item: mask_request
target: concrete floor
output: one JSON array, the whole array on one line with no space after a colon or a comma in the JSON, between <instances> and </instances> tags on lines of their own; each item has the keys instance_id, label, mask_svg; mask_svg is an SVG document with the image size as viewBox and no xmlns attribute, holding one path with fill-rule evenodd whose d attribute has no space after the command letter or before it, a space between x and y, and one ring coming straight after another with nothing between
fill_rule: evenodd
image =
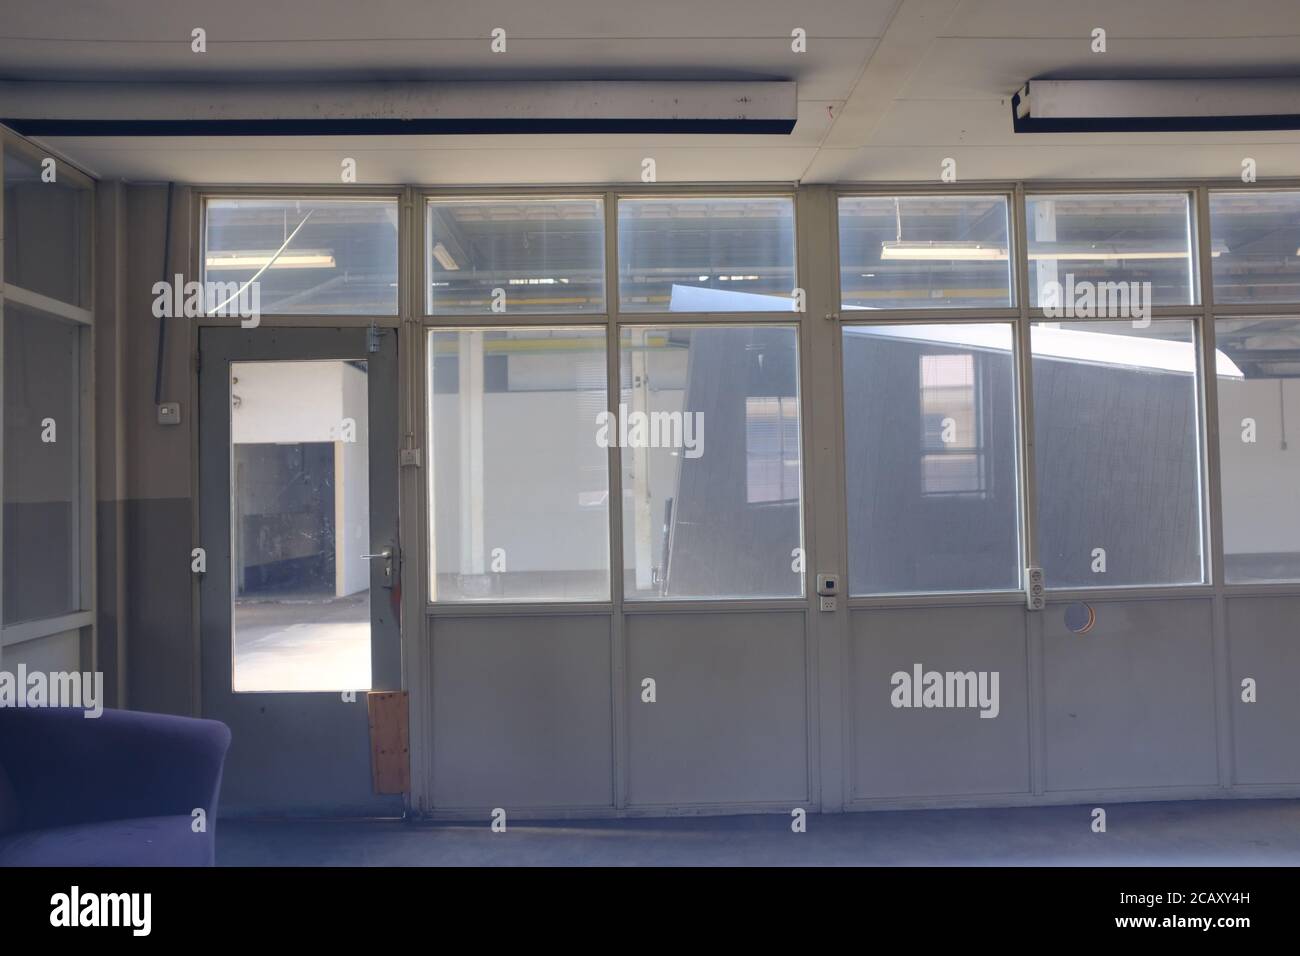
<instances>
[{"instance_id":1,"label":"concrete floor","mask_svg":"<svg viewBox=\"0 0 1300 956\"><path fill-rule=\"evenodd\" d=\"M1300 799L1107 804L1107 832L1101 835L1090 830L1092 805L981 810L867 812L807 817L807 833L791 833L789 816L772 814L725 817L690 817L545 823L509 823L506 833L493 833L487 822L409 826L398 821L221 821L216 831L218 864L228 866L458 866L787 865L936 866L1063 865L1086 866L1300 866Z\"/></svg>"},{"instance_id":2,"label":"concrete floor","mask_svg":"<svg viewBox=\"0 0 1300 956\"><path fill-rule=\"evenodd\" d=\"M234 653L233 682L235 692L258 692L362 689L371 685L370 608L368 590L344 597L316 594L283 595L234 601Z\"/></svg>"}]
</instances>

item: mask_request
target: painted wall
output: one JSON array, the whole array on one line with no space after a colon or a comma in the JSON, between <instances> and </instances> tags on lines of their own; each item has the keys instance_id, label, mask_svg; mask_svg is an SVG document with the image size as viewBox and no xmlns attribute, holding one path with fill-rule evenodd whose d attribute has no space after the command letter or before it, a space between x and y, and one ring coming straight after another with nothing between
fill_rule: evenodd
<instances>
[{"instance_id":1,"label":"painted wall","mask_svg":"<svg viewBox=\"0 0 1300 956\"><path fill-rule=\"evenodd\" d=\"M188 188L177 186L172 205L171 253L167 267L162 263L168 190L165 185L128 185L125 189L120 333L124 338L122 439L124 560L118 571L125 583L127 702L132 709L181 714L196 713L196 645L192 623L195 583L189 556L195 546L191 494L191 442L194 417L190 352L196 330L192 319L165 319L166 345L163 357L163 400L182 402L181 425L164 427L157 423L154 390L158 324L152 313L152 287L165 273L188 272L191 226Z\"/></svg>"},{"instance_id":2,"label":"painted wall","mask_svg":"<svg viewBox=\"0 0 1300 956\"><path fill-rule=\"evenodd\" d=\"M1219 387L1221 434L1220 446L1224 507L1224 543L1227 553L1300 552L1300 381L1258 379L1241 381L1221 380ZM1254 418L1257 427L1254 443L1243 442L1243 419Z\"/></svg>"}]
</instances>

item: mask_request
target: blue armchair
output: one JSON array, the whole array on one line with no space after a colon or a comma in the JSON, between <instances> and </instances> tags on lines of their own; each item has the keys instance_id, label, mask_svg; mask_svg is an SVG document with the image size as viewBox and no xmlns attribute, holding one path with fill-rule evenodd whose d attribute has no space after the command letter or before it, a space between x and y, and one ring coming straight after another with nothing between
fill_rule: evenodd
<instances>
[{"instance_id":1,"label":"blue armchair","mask_svg":"<svg viewBox=\"0 0 1300 956\"><path fill-rule=\"evenodd\" d=\"M215 863L214 832L223 764L231 736L227 726L217 721L106 709L99 718L86 718L79 708L0 708L0 866L211 866ZM206 830L195 832L194 809L206 811Z\"/></svg>"}]
</instances>

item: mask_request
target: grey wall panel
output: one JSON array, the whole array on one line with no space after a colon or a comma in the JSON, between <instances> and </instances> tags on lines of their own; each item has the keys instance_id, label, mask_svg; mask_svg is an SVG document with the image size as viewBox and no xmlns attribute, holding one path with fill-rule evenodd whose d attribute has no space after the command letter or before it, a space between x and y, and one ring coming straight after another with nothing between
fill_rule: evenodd
<instances>
[{"instance_id":1,"label":"grey wall panel","mask_svg":"<svg viewBox=\"0 0 1300 956\"><path fill-rule=\"evenodd\" d=\"M673 805L807 800L809 791L805 619L803 611L729 612L638 614L627 617L628 792L630 805ZM656 703L642 702L642 679L656 680Z\"/></svg>"},{"instance_id":2,"label":"grey wall panel","mask_svg":"<svg viewBox=\"0 0 1300 956\"><path fill-rule=\"evenodd\" d=\"M1300 720L1300 596L1233 598L1227 604L1229 647L1229 681L1235 762L1235 784L1300 784L1300 747L1296 738ZM1247 677L1256 681L1256 702L1243 703L1241 683Z\"/></svg>"},{"instance_id":3,"label":"grey wall panel","mask_svg":"<svg viewBox=\"0 0 1300 956\"><path fill-rule=\"evenodd\" d=\"M1016 605L957 608L909 608L854 611L851 616L853 668L852 745L853 798L1021 793L1030 790L1026 612ZM998 672L997 717L981 717L979 707L894 707L892 674L902 671L911 675L918 662L926 672Z\"/></svg>"},{"instance_id":4,"label":"grey wall panel","mask_svg":"<svg viewBox=\"0 0 1300 956\"><path fill-rule=\"evenodd\" d=\"M190 566L192 501L188 498L129 500L126 505L127 629L131 635L126 654L128 698L130 709L185 715L192 715L195 705L193 690L196 664L191 625L192 577Z\"/></svg>"},{"instance_id":5,"label":"grey wall panel","mask_svg":"<svg viewBox=\"0 0 1300 956\"><path fill-rule=\"evenodd\" d=\"M7 646L3 648L4 670L14 674L20 664L30 672L76 672L89 669L82 664L80 631L72 630Z\"/></svg>"},{"instance_id":6,"label":"grey wall panel","mask_svg":"<svg viewBox=\"0 0 1300 956\"><path fill-rule=\"evenodd\" d=\"M607 615L538 617L434 619L430 624L433 718L433 802L436 809L613 806L610 622Z\"/></svg>"},{"instance_id":7,"label":"grey wall panel","mask_svg":"<svg viewBox=\"0 0 1300 956\"><path fill-rule=\"evenodd\" d=\"M125 342L122 378L124 484L117 493L125 500L123 535L125 611L127 705L133 709L189 715L199 712L195 691L197 658L192 614L194 579L190 571L190 550L195 547L191 490L191 441L195 415L189 401L192 376L190 353L193 320L168 319L165 345L163 401L182 401L181 425L168 427L157 425L154 397L158 320L152 315L153 285L162 278L167 187L155 185L126 187L125 230L128 238L124 273L122 322L117 330ZM189 190L178 186L173 201L172 252L167 275L187 270L190 245Z\"/></svg>"},{"instance_id":8,"label":"grey wall panel","mask_svg":"<svg viewBox=\"0 0 1300 956\"><path fill-rule=\"evenodd\" d=\"M1043 615L1046 784L1047 791L1174 786L1212 786L1217 784L1211 602L1207 599L1092 602L1097 616L1092 630L1084 634L1073 634L1063 622L1067 602L1050 601Z\"/></svg>"},{"instance_id":9,"label":"grey wall panel","mask_svg":"<svg viewBox=\"0 0 1300 956\"><path fill-rule=\"evenodd\" d=\"M300 693L287 702L284 695L263 695L264 706L231 708L219 716L231 729L232 741L225 765L221 797L221 814L227 816L270 815L285 816L399 816L403 809L401 796L375 796L369 772L355 770L370 766L370 741L365 692L357 692L355 701L345 701L340 693ZM321 733L322 726L332 728L332 733ZM340 722L340 714L351 719Z\"/></svg>"}]
</instances>

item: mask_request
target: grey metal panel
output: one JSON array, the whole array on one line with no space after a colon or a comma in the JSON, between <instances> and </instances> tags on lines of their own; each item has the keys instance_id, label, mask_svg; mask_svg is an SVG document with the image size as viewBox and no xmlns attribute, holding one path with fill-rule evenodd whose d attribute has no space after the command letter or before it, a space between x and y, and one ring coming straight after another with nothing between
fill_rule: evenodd
<instances>
[{"instance_id":1,"label":"grey metal panel","mask_svg":"<svg viewBox=\"0 0 1300 956\"><path fill-rule=\"evenodd\" d=\"M801 611L748 613L711 612L627 616L627 680L629 806L804 801L809 794L805 617ZM656 680L656 702L642 702L642 679Z\"/></svg>"},{"instance_id":2,"label":"grey metal panel","mask_svg":"<svg viewBox=\"0 0 1300 956\"><path fill-rule=\"evenodd\" d=\"M223 780L222 805L226 813L397 815L402 811L402 798L372 793L369 730L365 692L357 692L355 702L345 702L340 693L231 693L230 362L322 358L364 359L369 363L370 529L372 551L397 540L397 382L395 330L379 329L379 351L368 353L366 329L260 329L209 328L202 330L199 421L200 509L201 541L207 552L207 571L201 583L202 715L225 721L233 732ZM381 561L371 566L372 690L401 688L401 654L396 591L385 590Z\"/></svg>"},{"instance_id":3,"label":"grey metal panel","mask_svg":"<svg viewBox=\"0 0 1300 956\"><path fill-rule=\"evenodd\" d=\"M966 795L986 793L1025 793L1030 789L1027 655L1025 611L1016 605L960 608L874 609L851 613L853 718L852 723L853 797ZM910 673L918 662L927 671L998 671L998 715L993 718L981 717L978 708L893 707L891 675L899 671Z\"/></svg>"},{"instance_id":4,"label":"grey metal panel","mask_svg":"<svg viewBox=\"0 0 1300 956\"><path fill-rule=\"evenodd\" d=\"M5 670L12 673L22 664L28 671L61 672L86 670L81 655L80 633L76 629L6 646L4 650Z\"/></svg>"},{"instance_id":5,"label":"grey metal panel","mask_svg":"<svg viewBox=\"0 0 1300 956\"><path fill-rule=\"evenodd\" d=\"M1300 596L1232 598L1227 601L1229 648L1229 677L1236 784L1300 783L1300 747L1296 742L1296 732L1300 725L1300 695L1295 691L1300 684ZM1256 683L1256 703L1243 703L1241 681L1252 677Z\"/></svg>"},{"instance_id":6,"label":"grey metal panel","mask_svg":"<svg viewBox=\"0 0 1300 956\"><path fill-rule=\"evenodd\" d=\"M1065 602L1051 602L1043 615L1046 781L1047 791L1172 786L1205 786L1217 784L1211 600L1091 601L1097 616L1091 632L1075 635L1064 625Z\"/></svg>"},{"instance_id":7,"label":"grey metal panel","mask_svg":"<svg viewBox=\"0 0 1300 956\"><path fill-rule=\"evenodd\" d=\"M542 616L523 618L439 618L430 620L433 721L432 790L435 809L481 807L488 808L613 806L613 793L610 619L608 615Z\"/></svg>"}]
</instances>

